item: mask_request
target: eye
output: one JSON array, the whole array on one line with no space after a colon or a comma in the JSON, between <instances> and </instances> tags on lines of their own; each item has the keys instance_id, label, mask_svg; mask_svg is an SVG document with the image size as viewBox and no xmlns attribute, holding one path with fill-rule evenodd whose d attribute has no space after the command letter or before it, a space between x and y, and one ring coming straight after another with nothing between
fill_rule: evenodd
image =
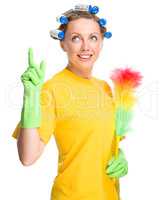
<instances>
[{"instance_id":1,"label":"eye","mask_svg":"<svg viewBox=\"0 0 163 200\"><path fill-rule=\"evenodd\" d=\"M91 39L95 41L99 40L98 39L97 36L93 35L92 37L91 35Z\"/></svg>"},{"instance_id":2,"label":"eye","mask_svg":"<svg viewBox=\"0 0 163 200\"><path fill-rule=\"evenodd\" d=\"M72 36L72 41L79 41L80 40L79 36L74 36L73 38Z\"/></svg>"}]
</instances>

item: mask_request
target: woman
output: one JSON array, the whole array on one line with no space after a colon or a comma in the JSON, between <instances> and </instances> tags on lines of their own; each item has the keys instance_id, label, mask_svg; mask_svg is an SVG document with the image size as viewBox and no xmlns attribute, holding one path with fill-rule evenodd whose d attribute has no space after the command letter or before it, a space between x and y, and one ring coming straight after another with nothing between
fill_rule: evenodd
<instances>
[{"instance_id":1,"label":"woman","mask_svg":"<svg viewBox=\"0 0 163 200\"><path fill-rule=\"evenodd\" d=\"M106 81L93 77L92 72L93 66L101 51L106 30L105 27L99 24L99 19L95 14L85 10L72 9L63 14L65 15L67 22L60 25L59 30L63 32L65 37L59 37L52 32L51 35L54 39L59 39L61 47L67 54L68 60L67 66L62 70L57 73L50 79L43 84L45 71L45 63L41 62L39 67L34 62L32 49L29 49L29 65L27 69L21 77L24 87L24 95L23 106L21 114L21 119L14 132L13 137L18 139L18 151L20 159L23 165L31 165L39 158L52 134L55 138L59 152L58 169L58 173L55 178L51 193L51 200L118 200L119 198L114 179L124 176L127 172L127 162L121 149L117 160L113 158L114 150L114 104L110 87Z\"/></svg>"}]
</instances>

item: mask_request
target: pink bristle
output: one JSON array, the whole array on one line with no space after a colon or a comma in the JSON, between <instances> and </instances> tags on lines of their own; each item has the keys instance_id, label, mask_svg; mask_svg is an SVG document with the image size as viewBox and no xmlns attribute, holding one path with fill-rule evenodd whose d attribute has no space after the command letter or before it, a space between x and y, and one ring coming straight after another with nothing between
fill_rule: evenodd
<instances>
[{"instance_id":1,"label":"pink bristle","mask_svg":"<svg viewBox=\"0 0 163 200\"><path fill-rule=\"evenodd\" d=\"M142 78L141 74L140 73L140 72L133 71L132 69L127 67L128 68L122 69L118 68L114 70L111 76L111 78L116 84L120 85L124 85L135 88L136 87L140 85Z\"/></svg>"}]
</instances>

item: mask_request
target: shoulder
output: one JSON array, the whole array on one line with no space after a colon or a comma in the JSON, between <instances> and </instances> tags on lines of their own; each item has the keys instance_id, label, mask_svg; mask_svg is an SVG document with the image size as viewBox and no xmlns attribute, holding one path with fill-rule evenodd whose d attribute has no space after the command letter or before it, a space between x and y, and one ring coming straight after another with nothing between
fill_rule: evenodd
<instances>
[{"instance_id":1,"label":"shoulder","mask_svg":"<svg viewBox=\"0 0 163 200\"><path fill-rule=\"evenodd\" d=\"M45 81L42 87L43 89L47 89L51 90L55 88L54 87L57 85L55 84L62 82L64 79L63 75L62 70L58 72L53 75L49 79Z\"/></svg>"},{"instance_id":2,"label":"shoulder","mask_svg":"<svg viewBox=\"0 0 163 200\"><path fill-rule=\"evenodd\" d=\"M109 84L106 80L100 79L99 78L95 78L96 80L97 81L98 81L101 86L106 93L111 97L113 97L112 92L111 86Z\"/></svg>"},{"instance_id":3,"label":"shoulder","mask_svg":"<svg viewBox=\"0 0 163 200\"><path fill-rule=\"evenodd\" d=\"M107 81L103 80L104 88L104 89L109 95L109 96L113 97L112 91L111 87Z\"/></svg>"}]
</instances>

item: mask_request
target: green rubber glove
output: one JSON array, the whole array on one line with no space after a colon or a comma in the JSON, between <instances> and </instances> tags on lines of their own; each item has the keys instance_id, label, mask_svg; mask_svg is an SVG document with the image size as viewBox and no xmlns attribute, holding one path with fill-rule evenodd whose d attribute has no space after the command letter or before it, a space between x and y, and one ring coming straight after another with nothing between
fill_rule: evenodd
<instances>
[{"instance_id":1,"label":"green rubber glove","mask_svg":"<svg viewBox=\"0 0 163 200\"><path fill-rule=\"evenodd\" d=\"M112 178L119 178L125 176L128 172L128 163L125 157L124 153L120 148L119 151L118 158L116 159L113 157L109 162L107 166L106 171L107 175L108 175Z\"/></svg>"},{"instance_id":2,"label":"green rubber glove","mask_svg":"<svg viewBox=\"0 0 163 200\"><path fill-rule=\"evenodd\" d=\"M40 94L41 88L43 84L45 75L45 70L46 66L44 61L41 62L40 65L35 64L34 62L33 53L33 49L31 48L29 48L28 53L28 67L26 71L21 75L21 80L24 86L23 106L22 108L21 115L20 126L23 128L36 128L40 126L41 120L40 100Z\"/></svg>"}]
</instances>

